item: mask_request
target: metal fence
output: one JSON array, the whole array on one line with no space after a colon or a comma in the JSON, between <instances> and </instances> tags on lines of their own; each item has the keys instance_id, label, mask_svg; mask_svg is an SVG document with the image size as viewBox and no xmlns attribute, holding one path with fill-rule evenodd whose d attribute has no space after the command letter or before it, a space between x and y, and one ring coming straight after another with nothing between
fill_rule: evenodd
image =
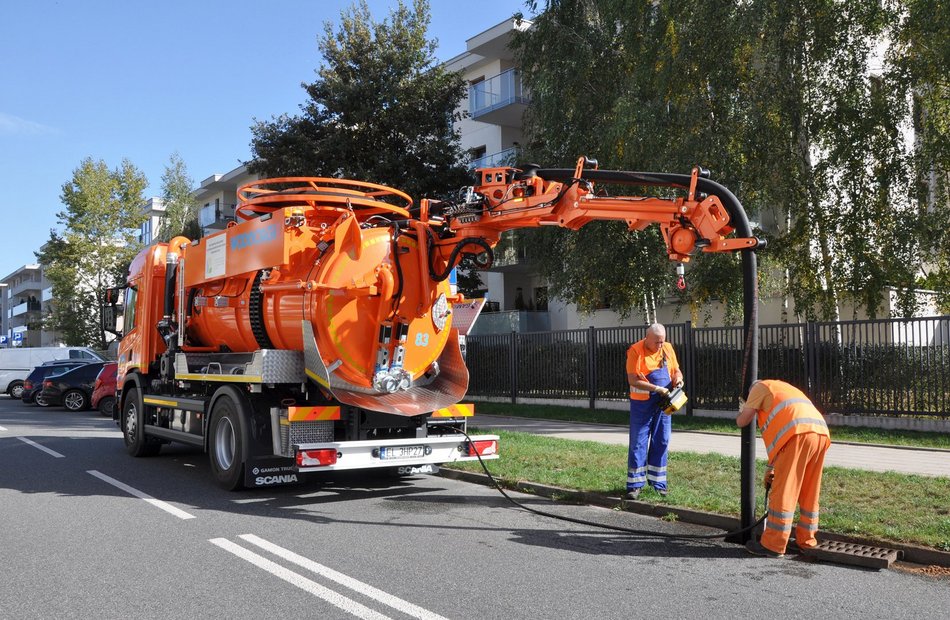
<instances>
[{"instance_id":1,"label":"metal fence","mask_svg":"<svg viewBox=\"0 0 950 620\"><path fill-rule=\"evenodd\" d=\"M950 392L950 315L941 317L769 325L759 327L759 378L781 378L805 390L822 412L899 415L929 415L947 418ZM518 398L588 399L592 409L597 399L626 399L628 391L625 369L626 349L645 335L646 326L472 336L467 339L467 363L470 373L470 395ZM666 325L667 340L673 344L685 376L691 408L733 410L740 390L742 327L695 328L688 322Z\"/></svg>"}]
</instances>

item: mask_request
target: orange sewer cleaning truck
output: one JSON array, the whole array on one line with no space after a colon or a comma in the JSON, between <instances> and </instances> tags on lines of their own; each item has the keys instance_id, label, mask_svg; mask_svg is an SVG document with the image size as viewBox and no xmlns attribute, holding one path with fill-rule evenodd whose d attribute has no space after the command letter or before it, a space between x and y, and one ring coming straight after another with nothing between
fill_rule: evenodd
<instances>
[{"instance_id":1,"label":"orange sewer cleaning truck","mask_svg":"<svg viewBox=\"0 0 950 620\"><path fill-rule=\"evenodd\" d=\"M131 456L153 456L169 441L193 445L207 451L215 480L226 489L297 482L306 472L369 469L407 474L435 472L440 463L498 458L498 436L464 434L474 406L461 403L469 383L460 343L480 308L480 300L466 300L450 288L449 275L467 253L482 267L490 266L493 248L505 230L544 225L578 228L590 220L623 219L632 230L659 223L671 258L681 264L697 251L727 251L755 247L755 238L724 238L731 232L729 206L712 193L701 191L703 173L643 177L636 173L597 170L596 163L581 157L575 170L496 168L477 170L477 185L463 189L457 202L414 199L395 189L364 182L325 178L262 179L239 188L237 222L223 231L193 241L181 237L147 247L132 262L125 286L105 291L104 323L114 331L122 299L123 332L119 346L115 417ZM613 185L664 185L680 191L671 197L609 196L592 188L600 178Z\"/></svg>"}]
</instances>

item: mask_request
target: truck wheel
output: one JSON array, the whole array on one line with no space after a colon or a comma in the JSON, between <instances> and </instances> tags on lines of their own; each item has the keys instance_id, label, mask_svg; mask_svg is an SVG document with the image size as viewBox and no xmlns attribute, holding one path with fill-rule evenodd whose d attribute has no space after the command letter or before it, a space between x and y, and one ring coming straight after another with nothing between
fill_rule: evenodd
<instances>
[{"instance_id":1,"label":"truck wheel","mask_svg":"<svg viewBox=\"0 0 950 620\"><path fill-rule=\"evenodd\" d=\"M235 404L229 396L222 396L216 400L212 410L211 429L209 444L209 449L211 468L214 476L219 485L225 489L231 491L243 488L244 482L244 468L245 454L241 423Z\"/></svg>"},{"instance_id":2,"label":"truck wheel","mask_svg":"<svg viewBox=\"0 0 950 620\"><path fill-rule=\"evenodd\" d=\"M160 451L161 444L145 436L144 429L144 408L137 389L131 387L127 392L122 419L124 441L129 454L135 457L154 456Z\"/></svg>"},{"instance_id":3,"label":"truck wheel","mask_svg":"<svg viewBox=\"0 0 950 620\"><path fill-rule=\"evenodd\" d=\"M62 398L63 405L68 411L75 412L85 410L88 406L88 399L83 391L77 390L70 390L64 394Z\"/></svg>"},{"instance_id":4,"label":"truck wheel","mask_svg":"<svg viewBox=\"0 0 950 620\"><path fill-rule=\"evenodd\" d=\"M7 393L14 399L18 400L22 398L23 390L23 383L19 381L13 381L8 387Z\"/></svg>"}]
</instances>

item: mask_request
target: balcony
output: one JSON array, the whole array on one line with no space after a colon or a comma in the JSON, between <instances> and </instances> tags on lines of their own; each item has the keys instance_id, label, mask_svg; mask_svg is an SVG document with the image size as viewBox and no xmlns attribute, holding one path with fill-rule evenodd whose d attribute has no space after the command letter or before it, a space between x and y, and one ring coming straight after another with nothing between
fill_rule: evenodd
<instances>
[{"instance_id":1,"label":"balcony","mask_svg":"<svg viewBox=\"0 0 950 620\"><path fill-rule=\"evenodd\" d=\"M207 204L200 209L199 214L199 225L204 229L212 229L221 230L226 228L228 222L235 221L234 215L235 205L227 205L223 206L214 204Z\"/></svg>"},{"instance_id":2,"label":"balcony","mask_svg":"<svg viewBox=\"0 0 950 620\"><path fill-rule=\"evenodd\" d=\"M542 332L551 330L550 312L534 312L513 310L503 312L481 313L474 325L470 335L499 334L514 332Z\"/></svg>"},{"instance_id":3,"label":"balcony","mask_svg":"<svg viewBox=\"0 0 950 620\"><path fill-rule=\"evenodd\" d=\"M522 84L520 72L516 69L510 69L502 73L469 86L469 111L473 120L502 126L521 127L523 114L530 102L530 98L524 91Z\"/></svg>"},{"instance_id":4,"label":"balcony","mask_svg":"<svg viewBox=\"0 0 950 620\"><path fill-rule=\"evenodd\" d=\"M498 243L494 249L494 261L488 271L507 273L531 273L535 271L534 260L527 248L518 231L507 231L502 234Z\"/></svg>"},{"instance_id":5,"label":"balcony","mask_svg":"<svg viewBox=\"0 0 950 620\"><path fill-rule=\"evenodd\" d=\"M514 166L519 152L517 147L511 147L501 151L474 159L469 165L469 169L489 168L493 167L510 166Z\"/></svg>"},{"instance_id":6,"label":"balcony","mask_svg":"<svg viewBox=\"0 0 950 620\"><path fill-rule=\"evenodd\" d=\"M41 289L42 283L40 279L36 278L37 279L30 279L24 280L10 287L8 295L11 298L15 297L21 294L38 291Z\"/></svg>"}]
</instances>

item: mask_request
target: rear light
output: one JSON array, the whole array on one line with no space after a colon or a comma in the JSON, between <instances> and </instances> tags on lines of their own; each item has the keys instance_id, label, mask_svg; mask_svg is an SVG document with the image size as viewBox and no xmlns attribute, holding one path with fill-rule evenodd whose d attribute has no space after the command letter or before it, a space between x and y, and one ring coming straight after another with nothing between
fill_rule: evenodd
<instances>
[{"instance_id":1,"label":"rear light","mask_svg":"<svg viewBox=\"0 0 950 620\"><path fill-rule=\"evenodd\" d=\"M296 462L298 467L311 467L332 465L336 463L338 454L335 448L327 449L303 450L298 452L296 456Z\"/></svg>"},{"instance_id":2,"label":"rear light","mask_svg":"<svg viewBox=\"0 0 950 620\"><path fill-rule=\"evenodd\" d=\"M31 381L27 379L27 380L24 381L23 388L25 390L29 390L33 389L33 386Z\"/></svg>"},{"instance_id":3,"label":"rear light","mask_svg":"<svg viewBox=\"0 0 950 620\"><path fill-rule=\"evenodd\" d=\"M490 456L498 453L498 444L497 440L477 440L472 442L468 442L466 445L467 456Z\"/></svg>"},{"instance_id":4,"label":"rear light","mask_svg":"<svg viewBox=\"0 0 950 620\"><path fill-rule=\"evenodd\" d=\"M44 380L43 385L44 388L53 386L53 381L51 380Z\"/></svg>"}]
</instances>

